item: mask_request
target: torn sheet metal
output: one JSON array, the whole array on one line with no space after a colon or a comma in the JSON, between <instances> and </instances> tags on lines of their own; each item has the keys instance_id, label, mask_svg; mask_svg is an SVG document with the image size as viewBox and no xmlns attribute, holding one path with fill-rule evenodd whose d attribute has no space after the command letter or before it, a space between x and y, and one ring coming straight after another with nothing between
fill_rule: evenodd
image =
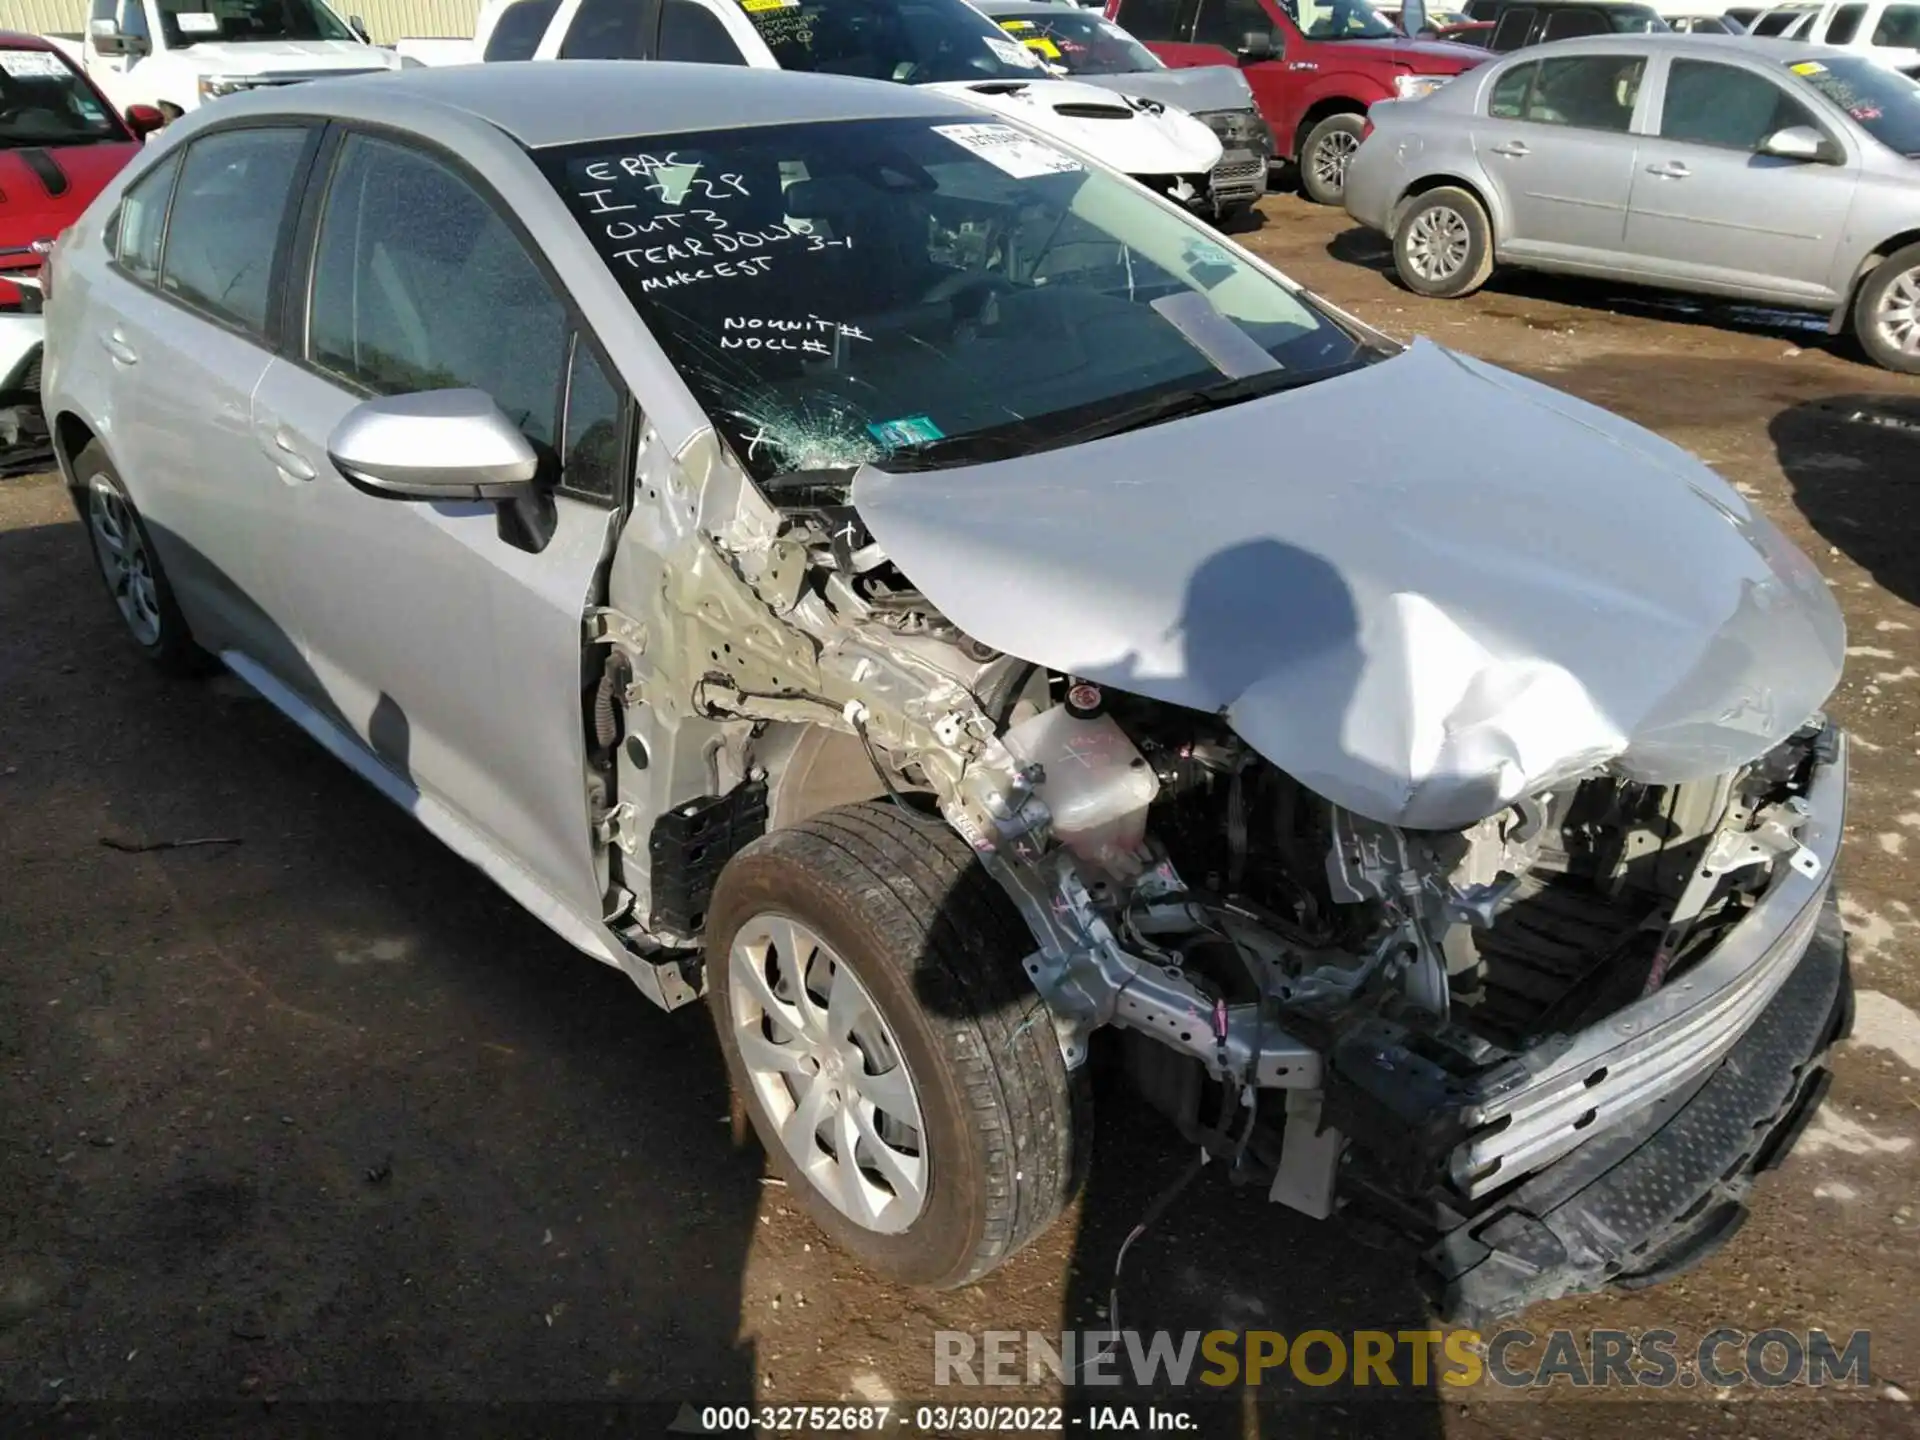
<instances>
[{"instance_id":1,"label":"torn sheet metal","mask_svg":"<svg viewBox=\"0 0 1920 1440\"><path fill-rule=\"evenodd\" d=\"M1398 356L1322 383L1100 441L999 463L915 474L858 471L852 499L875 539L942 612L976 639L1052 668L1193 709L1221 712L1269 760L1332 801L1378 821L1418 828L1460 828L1560 780L1607 763L1628 778L1657 784L1707 777L1757 757L1802 724L1834 688L1846 648L1841 614L1814 566L1728 484L1678 447L1609 413L1422 340Z\"/></svg>"}]
</instances>

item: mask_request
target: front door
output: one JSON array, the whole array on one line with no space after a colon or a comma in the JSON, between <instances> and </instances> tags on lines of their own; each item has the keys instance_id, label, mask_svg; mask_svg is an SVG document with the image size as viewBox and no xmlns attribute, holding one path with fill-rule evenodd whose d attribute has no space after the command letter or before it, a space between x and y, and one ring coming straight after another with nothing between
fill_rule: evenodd
<instances>
[{"instance_id":1,"label":"front door","mask_svg":"<svg viewBox=\"0 0 1920 1440\"><path fill-rule=\"evenodd\" d=\"M293 576L307 659L325 708L404 785L448 811L576 918L598 919L604 887L593 849L586 772L582 623L614 525L617 482L600 443L625 406L566 303L491 198L437 157L382 138L349 132L337 150L318 222L304 319L286 357L273 361L254 398L255 429L312 475L297 488ZM424 503L375 498L352 487L328 461L327 437L362 398L458 387L483 389L557 467L549 526L529 536L506 522L492 503Z\"/></svg>"},{"instance_id":2,"label":"front door","mask_svg":"<svg viewBox=\"0 0 1920 1440\"><path fill-rule=\"evenodd\" d=\"M1474 122L1474 146L1496 191L1500 254L1517 258L1530 257L1574 264L1603 264L1616 260L1623 246L1636 151L1641 140L1632 131L1646 65L1645 57L1628 54L1592 54L1540 60L1508 68L1490 88L1487 113Z\"/></svg>"},{"instance_id":3,"label":"front door","mask_svg":"<svg viewBox=\"0 0 1920 1440\"><path fill-rule=\"evenodd\" d=\"M1824 306L1840 303L1840 288L1849 278L1833 274L1838 245L1857 187L1858 165L1831 131L1778 82L1754 69L1712 61L1675 58L1669 65L1657 134L1643 143L1634 177L1628 225L1628 246L1657 269L1661 279L1770 294L1780 299ZM1839 165L1758 154L1765 137L1788 127L1808 127L1827 137L1843 160Z\"/></svg>"}]
</instances>

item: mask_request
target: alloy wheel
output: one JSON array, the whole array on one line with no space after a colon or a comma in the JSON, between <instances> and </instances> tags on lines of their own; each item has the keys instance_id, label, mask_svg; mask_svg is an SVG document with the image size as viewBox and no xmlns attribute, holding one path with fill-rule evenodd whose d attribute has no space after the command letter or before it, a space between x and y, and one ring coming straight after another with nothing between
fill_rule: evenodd
<instances>
[{"instance_id":1,"label":"alloy wheel","mask_svg":"<svg viewBox=\"0 0 1920 1440\"><path fill-rule=\"evenodd\" d=\"M1411 268L1424 280L1437 283L1451 279L1466 263L1471 247L1471 236L1466 221L1457 211L1445 206L1435 206L1419 214L1409 228L1406 241L1406 259Z\"/></svg>"},{"instance_id":2,"label":"alloy wheel","mask_svg":"<svg viewBox=\"0 0 1920 1440\"><path fill-rule=\"evenodd\" d=\"M1888 346L1905 354L1920 356L1920 267L1907 270L1894 278L1881 294L1873 319L1881 337Z\"/></svg>"},{"instance_id":3,"label":"alloy wheel","mask_svg":"<svg viewBox=\"0 0 1920 1440\"><path fill-rule=\"evenodd\" d=\"M1359 147L1358 138L1343 130L1330 130L1315 148L1312 160L1314 176L1319 185L1330 192L1343 191L1345 173L1352 157Z\"/></svg>"},{"instance_id":4,"label":"alloy wheel","mask_svg":"<svg viewBox=\"0 0 1920 1440\"><path fill-rule=\"evenodd\" d=\"M921 1213L927 1198L926 1128L915 1087L891 1028L852 968L813 929L787 916L763 912L740 926L730 948L728 1000L733 1036L750 1082L792 1163L839 1211L864 1228L886 1235L905 1231Z\"/></svg>"},{"instance_id":5,"label":"alloy wheel","mask_svg":"<svg viewBox=\"0 0 1920 1440\"><path fill-rule=\"evenodd\" d=\"M151 647L160 640L162 623L153 563L129 503L105 476L95 476L88 483L88 517L99 565L115 601L131 633L141 645Z\"/></svg>"}]
</instances>

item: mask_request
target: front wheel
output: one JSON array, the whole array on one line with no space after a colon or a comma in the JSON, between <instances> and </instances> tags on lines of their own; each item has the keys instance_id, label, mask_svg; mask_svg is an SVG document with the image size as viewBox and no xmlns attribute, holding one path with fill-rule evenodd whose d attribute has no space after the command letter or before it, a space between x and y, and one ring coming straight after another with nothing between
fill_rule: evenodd
<instances>
[{"instance_id":1,"label":"front wheel","mask_svg":"<svg viewBox=\"0 0 1920 1440\"><path fill-rule=\"evenodd\" d=\"M1437 298L1458 298L1471 293L1485 283L1493 268L1493 246L1490 220L1480 202L1465 189L1442 187L1424 193L1408 203L1393 233L1392 248L1396 271L1403 284L1419 295Z\"/></svg>"},{"instance_id":2,"label":"front wheel","mask_svg":"<svg viewBox=\"0 0 1920 1440\"><path fill-rule=\"evenodd\" d=\"M1920 243L1898 250L1874 269L1860 288L1853 311L1853 324L1856 336L1870 359L1883 368L1906 374L1920 374Z\"/></svg>"},{"instance_id":3,"label":"front wheel","mask_svg":"<svg viewBox=\"0 0 1920 1440\"><path fill-rule=\"evenodd\" d=\"M975 1281L1008 1259L1056 1218L1075 1186L1088 1127L1076 1121L1078 1083L1065 1067L1056 1034L1021 968L1032 942L1010 901L946 824L881 803L836 808L758 840L731 860L716 885L706 933L709 994L732 1082L776 1168L825 1232L873 1270L906 1283L945 1289Z\"/></svg>"},{"instance_id":4,"label":"front wheel","mask_svg":"<svg viewBox=\"0 0 1920 1440\"><path fill-rule=\"evenodd\" d=\"M1325 117L1309 131L1299 150L1298 164L1302 189L1309 199L1322 205L1337 206L1342 204L1347 167L1360 144L1366 121L1363 115L1344 113Z\"/></svg>"}]
</instances>

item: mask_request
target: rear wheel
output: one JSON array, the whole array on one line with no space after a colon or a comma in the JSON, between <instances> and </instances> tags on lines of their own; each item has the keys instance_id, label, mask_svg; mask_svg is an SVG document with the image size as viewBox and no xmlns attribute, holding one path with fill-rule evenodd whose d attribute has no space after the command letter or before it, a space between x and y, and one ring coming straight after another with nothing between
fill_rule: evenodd
<instances>
[{"instance_id":1,"label":"rear wheel","mask_svg":"<svg viewBox=\"0 0 1920 1440\"><path fill-rule=\"evenodd\" d=\"M1458 298L1471 293L1485 283L1493 268L1493 249L1490 220L1480 202L1465 189L1441 186L1409 201L1395 228L1392 247L1396 271L1403 283L1417 294L1438 298Z\"/></svg>"},{"instance_id":2,"label":"rear wheel","mask_svg":"<svg viewBox=\"0 0 1920 1440\"><path fill-rule=\"evenodd\" d=\"M1343 113L1325 117L1309 131L1299 150L1298 164L1302 189L1308 198L1320 204L1334 206L1342 204L1347 166L1358 149L1366 121L1363 115Z\"/></svg>"},{"instance_id":3,"label":"rear wheel","mask_svg":"<svg viewBox=\"0 0 1920 1440\"><path fill-rule=\"evenodd\" d=\"M1920 374L1920 243L1896 252L1881 263L1864 281L1856 298L1853 314L1853 328L1863 349L1876 364L1899 373Z\"/></svg>"},{"instance_id":4,"label":"rear wheel","mask_svg":"<svg viewBox=\"0 0 1920 1440\"><path fill-rule=\"evenodd\" d=\"M969 1283L997 1267L1052 1223L1072 1192L1088 1127L1076 1121L1078 1087L1020 963L1032 944L1011 903L948 826L881 803L834 809L757 841L731 860L716 886L707 929L709 994L731 1078L774 1165L828 1235L870 1267L906 1283L943 1288Z\"/></svg>"},{"instance_id":5,"label":"rear wheel","mask_svg":"<svg viewBox=\"0 0 1920 1440\"><path fill-rule=\"evenodd\" d=\"M194 642L165 575L146 528L104 450L96 440L85 446L73 462L76 500L98 568L128 634L136 646L161 670L176 675L200 674L212 667L210 657Z\"/></svg>"}]
</instances>

